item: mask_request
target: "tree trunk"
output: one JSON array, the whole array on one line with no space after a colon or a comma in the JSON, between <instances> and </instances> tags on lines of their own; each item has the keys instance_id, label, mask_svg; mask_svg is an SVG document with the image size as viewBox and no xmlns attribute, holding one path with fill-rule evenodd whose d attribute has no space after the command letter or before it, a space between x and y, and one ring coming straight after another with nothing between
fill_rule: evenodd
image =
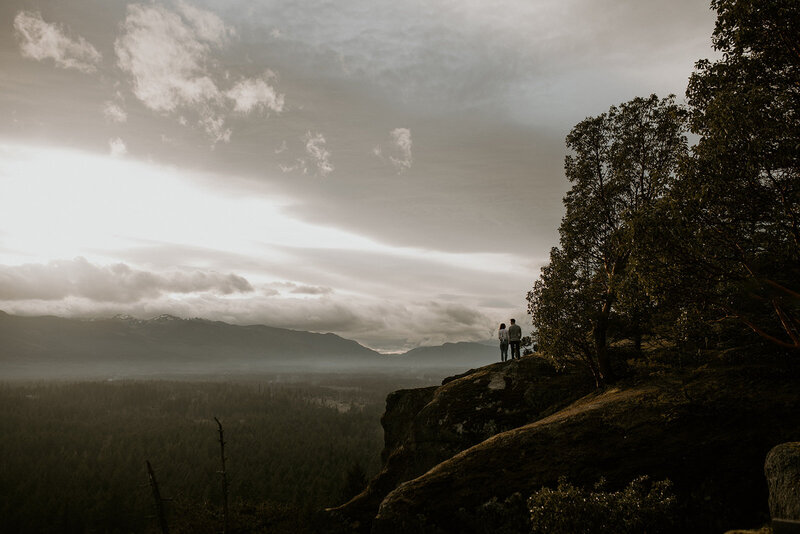
<instances>
[{"instance_id":1,"label":"tree trunk","mask_svg":"<svg viewBox=\"0 0 800 534\"><path fill-rule=\"evenodd\" d=\"M615 378L612 371L608 352L607 341L608 323L613 300L611 296L607 296L593 329L593 334L599 370L604 383L612 383Z\"/></svg>"},{"instance_id":2,"label":"tree trunk","mask_svg":"<svg viewBox=\"0 0 800 534\"><path fill-rule=\"evenodd\" d=\"M594 354L588 354L586 358L586 363L590 370L595 381L596 388L600 388L603 384L603 380L602 375L594 359Z\"/></svg>"},{"instance_id":3,"label":"tree trunk","mask_svg":"<svg viewBox=\"0 0 800 534\"><path fill-rule=\"evenodd\" d=\"M643 335L641 326L639 321L637 318L634 328L633 336L635 356L637 359L642 357L642 343Z\"/></svg>"},{"instance_id":4,"label":"tree trunk","mask_svg":"<svg viewBox=\"0 0 800 534\"><path fill-rule=\"evenodd\" d=\"M161 497L159 488L153 469L148 459L146 464L151 488L155 504L157 516L160 528L162 534L169 534L168 524L167 523L163 505L163 498Z\"/></svg>"},{"instance_id":5,"label":"tree trunk","mask_svg":"<svg viewBox=\"0 0 800 534\"><path fill-rule=\"evenodd\" d=\"M213 417L218 426L218 430L220 447L221 469L220 473L222 478L223 508L223 534L227 534L230 532L229 525L228 494L229 489L228 484L226 468L226 460L224 448L225 444L222 424L217 417Z\"/></svg>"}]
</instances>

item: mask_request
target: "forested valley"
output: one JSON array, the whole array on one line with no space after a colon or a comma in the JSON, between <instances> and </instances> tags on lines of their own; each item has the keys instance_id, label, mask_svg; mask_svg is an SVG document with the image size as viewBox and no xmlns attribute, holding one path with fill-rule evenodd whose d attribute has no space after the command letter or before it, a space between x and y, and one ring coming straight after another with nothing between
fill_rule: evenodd
<instances>
[{"instance_id":1,"label":"forested valley","mask_svg":"<svg viewBox=\"0 0 800 534\"><path fill-rule=\"evenodd\" d=\"M222 488L216 416L223 424L233 530L298 532L311 522L313 511L339 504L353 495L378 468L383 435L379 422L388 390L425 384L425 379L330 375L295 379L277 376L221 381L16 382L0 385L0 403L4 408L0 431L0 532L157 532L158 524L145 462L151 462L165 507L168 524L172 532L219 532L222 527Z\"/></svg>"}]
</instances>

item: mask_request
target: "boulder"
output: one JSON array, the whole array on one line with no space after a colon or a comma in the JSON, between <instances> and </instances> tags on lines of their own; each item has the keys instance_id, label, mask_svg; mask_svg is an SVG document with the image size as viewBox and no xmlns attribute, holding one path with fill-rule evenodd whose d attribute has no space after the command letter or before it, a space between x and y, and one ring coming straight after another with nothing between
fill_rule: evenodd
<instances>
[{"instance_id":1,"label":"boulder","mask_svg":"<svg viewBox=\"0 0 800 534\"><path fill-rule=\"evenodd\" d=\"M800 520L800 442L791 442L778 445L770 450L766 458L764 470L766 475L769 492L769 504L770 514L773 519L779 519Z\"/></svg>"}]
</instances>

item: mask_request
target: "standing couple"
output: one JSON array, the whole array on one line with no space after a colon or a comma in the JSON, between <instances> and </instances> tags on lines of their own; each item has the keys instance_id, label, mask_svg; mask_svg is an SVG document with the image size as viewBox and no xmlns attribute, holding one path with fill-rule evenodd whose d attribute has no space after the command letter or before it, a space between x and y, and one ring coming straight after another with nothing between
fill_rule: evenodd
<instances>
[{"instance_id":1,"label":"standing couple","mask_svg":"<svg viewBox=\"0 0 800 534\"><path fill-rule=\"evenodd\" d=\"M520 359L520 344L522 336L521 327L516 324L513 318L510 321L510 325L507 330L505 323L501 323L499 328L498 337L500 341L501 361L504 362L508 360L508 352L509 344L511 347L511 359Z\"/></svg>"}]
</instances>

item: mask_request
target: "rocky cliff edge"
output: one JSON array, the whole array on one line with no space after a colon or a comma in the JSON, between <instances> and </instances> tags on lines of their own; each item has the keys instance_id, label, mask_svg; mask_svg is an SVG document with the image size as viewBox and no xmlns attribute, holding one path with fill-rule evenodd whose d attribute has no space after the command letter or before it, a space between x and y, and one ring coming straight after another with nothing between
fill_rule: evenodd
<instances>
[{"instance_id":1,"label":"rocky cliff edge","mask_svg":"<svg viewBox=\"0 0 800 534\"><path fill-rule=\"evenodd\" d=\"M527 496L543 486L555 486L560 476L576 484L591 485L605 477L610 487L622 487L639 475L672 480L678 500L681 532L721 532L729 528L762 524L768 520L767 489L762 470L766 453L777 443L800 440L800 369L796 366L740 365L709 365L692 370L639 373L610 388L595 391L589 377L577 372L559 373L536 356L492 365L445 380L442 386L394 392L389 397L382 422L385 430L384 467L363 492L349 502L328 512L335 530L381 534L416 532L486 532L478 517L483 504L494 498L502 500L517 492Z\"/></svg>"}]
</instances>

